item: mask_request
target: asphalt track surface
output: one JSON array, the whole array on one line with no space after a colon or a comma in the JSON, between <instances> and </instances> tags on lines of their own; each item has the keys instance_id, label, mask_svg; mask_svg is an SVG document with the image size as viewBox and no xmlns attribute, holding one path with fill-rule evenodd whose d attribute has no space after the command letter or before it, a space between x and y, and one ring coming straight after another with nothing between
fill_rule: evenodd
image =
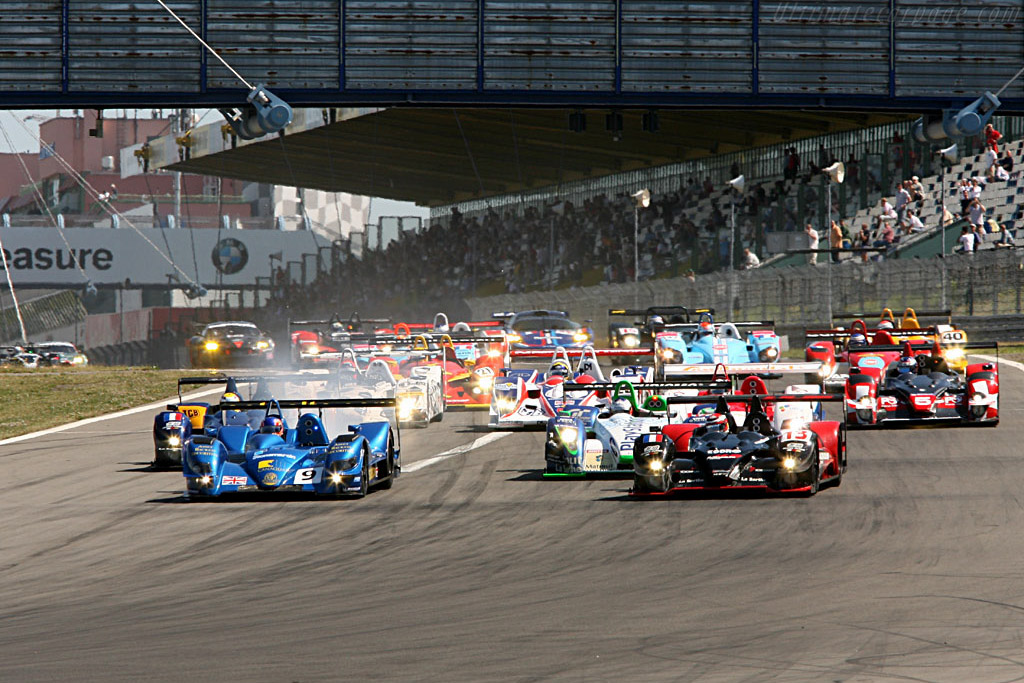
<instances>
[{"instance_id":1,"label":"asphalt track surface","mask_svg":"<svg viewBox=\"0 0 1024 683\"><path fill-rule=\"evenodd\" d=\"M1024 372L1002 368L1002 424L996 429L893 430L850 434L848 473L842 485L809 498L720 496L642 502L626 498L627 480L541 480L541 433L517 433L405 474L391 491L373 493L364 500L249 500L238 502L184 503L181 473L150 471L152 414L127 416L0 448L0 681L424 681L1012 681L1024 678L1024 530L1021 400ZM455 413L427 429L402 431L406 467L484 436L485 413Z\"/></svg>"}]
</instances>

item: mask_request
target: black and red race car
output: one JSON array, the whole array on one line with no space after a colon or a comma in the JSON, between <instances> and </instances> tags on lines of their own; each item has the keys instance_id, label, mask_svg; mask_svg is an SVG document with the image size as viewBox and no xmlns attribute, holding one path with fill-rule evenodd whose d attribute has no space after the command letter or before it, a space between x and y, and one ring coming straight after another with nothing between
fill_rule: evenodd
<instances>
[{"instance_id":1,"label":"black and red race car","mask_svg":"<svg viewBox=\"0 0 1024 683\"><path fill-rule=\"evenodd\" d=\"M823 484L839 485L847 466L845 422L813 419L806 421L780 420L782 406L796 403L842 401L840 396L815 394L743 395L719 395L714 406L700 409L682 422L670 424L637 438L633 450L634 474L633 496L655 496L688 491L718 491L744 489L815 494ZM708 396L676 396L667 398L668 403L707 403ZM736 423L735 405L745 403L748 409L741 425ZM769 415L767 407L775 403L774 417Z\"/></svg>"},{"instance_id":2,"label":"black and red race car","mask_svg":"<svg viewBox=\"0 0 1024 683\"><path fill-rule=\"evenodd\" d=\"M995 426L999 421L999 387L998 360L969 363L962 375L951 368L939 342L906 342L902 345L866 347L871 351L858 354L853 362L844 392L845 410L850 427L868 427L885 425L964 424L968 425ZM999 350L997 343L969 342L959 348ZM899 354L894 361L891 354Z\"/></svg>"}]
</instances>

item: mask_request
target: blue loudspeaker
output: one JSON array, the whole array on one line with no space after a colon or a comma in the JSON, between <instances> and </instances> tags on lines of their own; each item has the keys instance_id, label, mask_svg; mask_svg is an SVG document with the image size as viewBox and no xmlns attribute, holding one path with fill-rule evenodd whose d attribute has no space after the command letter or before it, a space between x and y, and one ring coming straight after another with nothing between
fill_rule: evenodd
<instances>
[{"instance_id":1,"label":"blue loudspeaker","mask_svg":"<svg viewBox=\"0 0 1024 683\"><path fill-rule=\"evenodd\" d=\"M262 85L258 85L247 95L248 106L241 109L220 109L222 114L238 137L248 140L279 132L293 120L293 109L283 100L275 95Z\"/></svg>"},{"instance_id":2,"label":"blue loudspeaker","mask_svg":"<svg viewBox=\"0 0 1024 683\"><path fill-rule=\"evenodd\" d=\"M981 133L1001 103L995 95L987 91L984 95L962 109L956 110L944 110L941 119L937 117L922 117L913 126L913 135L920 142L924 143L940 141L945 139L975 136Z\"/></svg>"}]
</instances>

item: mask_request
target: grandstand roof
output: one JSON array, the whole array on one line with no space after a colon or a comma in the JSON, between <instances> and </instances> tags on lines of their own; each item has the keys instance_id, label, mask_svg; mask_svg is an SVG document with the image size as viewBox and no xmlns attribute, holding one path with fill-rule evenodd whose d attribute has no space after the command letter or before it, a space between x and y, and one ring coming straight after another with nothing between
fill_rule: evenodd
<instances>
[{"instance_id":1,"label":"grandstand roof","mask_svg":"<svg viewBox=\"0 0 1024 683\"><path fill-rule=\"evenodd\" d=\"M431 206L549 186L568 181L601 176L913 118L917 114L816 111L758 111L658 110L659 132L642 131L642 110L622 110L622 134L617 141L606 128L607 109L586 110L586 132L574 133L567 128L570 110L553 108L398 108L378 110L310 110L304 124L290 127L287 135L232 146L219 124L192 133L195 141L185 161L177 161L179 149L171 143L153 146L155 151L163 150L164 159L155 158L150 166L261 182L406 200Z\"/></svg>"}]
</instances>

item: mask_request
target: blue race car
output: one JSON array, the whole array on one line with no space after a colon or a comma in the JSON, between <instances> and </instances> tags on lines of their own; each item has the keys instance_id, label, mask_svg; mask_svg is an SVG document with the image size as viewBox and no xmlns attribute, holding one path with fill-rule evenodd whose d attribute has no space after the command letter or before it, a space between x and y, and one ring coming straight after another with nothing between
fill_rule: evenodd
<instances>
[{"instance_id":1,"label":"blue race car","mask_svg":"<svg viewBox=\"0 0 1024 683\"><path fill-rule=\"evenodd\" d=\"M593 330L569 319L567 312L554 310L532 310L519 312L500 312L492 314L495 319L505 319L505 330L508 336L508 341L511 349L552 348L560 346L567 349L578 348L593 344Z\"/></svg>"},{"instance_id":2,"label":"blue race car","mask_svg":"<svg viewBox=\"0 0 1024 683\"><path fill-rule=\"evenodd\" d=\"M194 434L185 446L182 463L187 499L216 497L224 494L243 492L304 492L318 495L363 497L373 488L390 489L400 473L400 443L397 429L385 420L350 425L347 433L331 438L324 427L322 415L324 409L393 409L397 403L393 398L270 400L223 403L217 407L222 414L263 409L264 417L257 431L248 424L231 424L227 419L214 436ZM281 411L294 408L300 411L294 427L290 428Z\"/></svg>"},{"instance_id":3,"label":"blue race car","mask_svg":"<svg viewBox=\"0 0 1024 683\"><path fill-rule=\"evenodd\" d=\"M780 340L772 328L772 321L714 323L705 313L701 322L673 326L655 335L655 373L658 380L692 375L713 375L717 366L722 365L729 374L771 374L784 371L815 373L820 367L820 363L779 364ZM745 338L739 331L740 327L755 328Z\"/></svg>"}]
</instances>

